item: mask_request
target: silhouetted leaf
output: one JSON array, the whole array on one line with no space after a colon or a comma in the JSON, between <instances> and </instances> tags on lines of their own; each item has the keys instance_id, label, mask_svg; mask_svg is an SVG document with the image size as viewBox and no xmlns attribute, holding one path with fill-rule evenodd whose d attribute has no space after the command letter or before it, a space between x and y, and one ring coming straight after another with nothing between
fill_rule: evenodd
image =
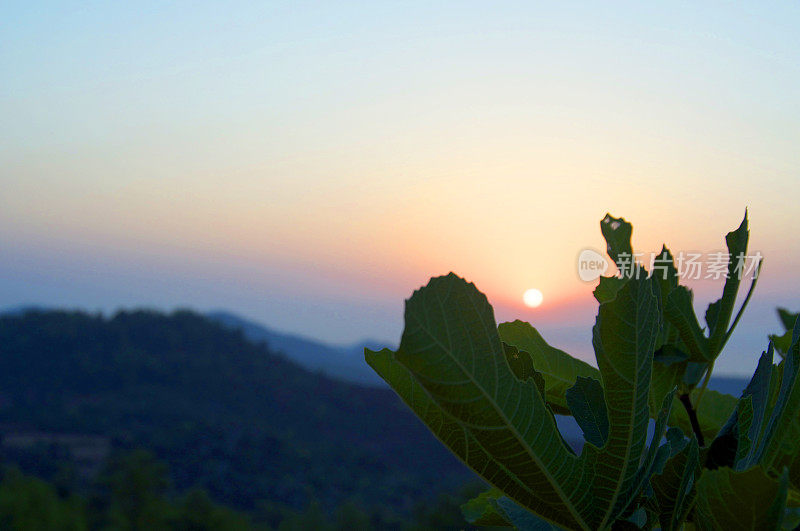
<instances>
[{"instance_id":1,"label":"silhouetted leaf","mask_svg":"<svg viewBox=\"0 0 800 531\"><path fill-rule=\"evenodd\" d=\"M546 342L535 328L528 323L518 320L511 322L503 323L498 326L498 332L503 342L529 354L534 370L543 376L545 385L545 394L547 403L551 405L556 413L565 414L570 414L566 400L566 392L575 382L578 376L600 380L600 372L587 363L573 357L561 350L551 346Z\"/></svg>"},{"instance_id":2,"label":"silhouetted leaf","mask_svg":"<svg viewBox=\"0 0 800 531\"><path fill-rule=\"evenodd\" d=\"M605 215L600 224L602 234L607 243L607 252L620 269L627 267L631 264L633 252L631 244L632 229L632 225L622 218L615 218L609 214ZM627 256L627 265L623 262ZM623 258L621 263L620 254Z\"/></svg>"},{"instance_id":3,"label":"silhouetted leaf","mask_svg":"<svg viewBox=\"0 0 800 531\"><path fill-rule=\"evenodd\" d=\"M598 364L601 371L609 420L609 436L594 465L594 496L605 509L599 522L599 527L603 527L614 521L632 497L638 494L637 481L641 456L644 452L649 418L648 398L653 356L660 315L656 284L652 279L634 278L625 283L613 301L601 304L593 331L593 343ZM585 446L582 455L593 461L596 450L592 446Z\"/></svg>"},{"instance_id":4,"label":"silhouetted leaf","mask_svg":"<svg viewBox=\"0 0 800 531\"><path fill-rule=\"evenodd\" d=\"M794 326L792 345L779 367L772 371L779 370L780 384L769 419L749 462L757 461L770 473L777 474L781 472L784 466L789 466L795 456L800 450L800 439L795 438L800 420L800 380L798 376L800 372L800 320ZM771 347L767 354L771 354ZM754 417L756 413L754 404Z\"/></svg>"},{"instance_id":5,"label":"silhouetted leaf","mask_svg":"<svg viewBox=\"0 0 800 531\"><path fill-rule=\"evenodd\" d=\"M736 466L740 469L746 469L758 463L757 451L765 429L770 405L770 390L776 385L774 380L776 376L772 362L772 352L770 348L769 352L764 352L761 356L756 370L750 381L743 392L738 404L736 414L738 425L739 441L736 458Z\"/></svg>"},{"instance_id":6,"label":"silhouetted leaf","mask_svg":"<svg viewBox=\"0 0 800 531\"><path fill-rule=\"evenodd\" d=\"M608 302L616 298L617 293L627 280L622 278L613 276L610 277L602 276L599 278L599 282L593 293L595 299L600 303Z\"/></svg>"},{"instance_id":7,"label":"silhouetted leaf","mask_svg":"<svg viewBox=\"0 0 800 531\"><path fill-rule=\"evenodd\" d=\"M663 302L665 318L677 329L680 339L686 347L691 361L700 362L707 361L707 340L697 320L692 303L693 293L685 286L678 286L667 295Z\"/></svg>"},{"instance_id":8,"label":"silhouetted leaf","mask_svg":"<svg viewBox=\"0 0 800 531\"><path fill-rule=\"evenodd\" d=\"M566 393L566 400L570 411L584 434L585 440L599 448L604 445L608 435L609 423L603 389L599 381L579 376L576 382Z\"/></svg>"},{"instance_id":9,"label":"silhouetted leaf","mask_svg":"<svg viewBox=\"0 0 800 531\"><path fill-rule=\"evenodd\" d=\"M491 307L485 297L473 285L454 275L432 279L426 287L419 290L407 301L405 316L406 325L396 357L399 363L406 367L434 403L461 427L456 454L465 456L465 461L487 480L522 505L547 519L569 528L586 527L585 515L591 514L591 498L583 483L583 471L576 458L563 442L550 411L532 380L521 381L514 375L506 361ZM412 389L400 391L401 395L410 393ZM462 435L465 430L472 438ZM434 423L435 432L441 429Z\"/></svg>"},{"instance_id":10,"label":"silhouetted leaf","mask_svg":"<svg viewBox=\"0 0 800 531\"><path fill-rule=\"evenodd\" d=\"M506 359L512 371L517 378L522 381L533 379L541 395L545 397L545 382L543 376L539 372L535 370L530 356L527 352L519 351L516 347L503 343L503 348Z\"/></svg>"},{"instance_id":11,"label":"silhouetted leaf","mask_svg":"<svg viewBox=\"0 0 800 531\"><path fill-rule=\"evenodd\" d=\"M646 453L641 460L636 476L632 492L640 494L629 499L626 506L621 506L620 515L629 517L635 508L634 504L643 498L642 494L653 474L661 473L671 453L671 443L661 444L667 430L667 422L674 399L675 388L664 397L661 408L658 412L651 440Z\"/></svg>"},{"instance_id":12,"label":"silhouetted leaf","mask_svg":"<svg viewBox=\"0 0 800 531\"><path fill-rule=\"evenodd\" d=\"M652 417L656 417L664 397L668 393L679 384L681 380L686 367L685 362L679 362L668 365L658 362L654 362L649 398L650 413ZM679 405L675 407L683 407Z\"/></svg>"},{"instance_id":13,"label":"silhouetted leaf","mask_svg":"<svg viewBox=\"0 0 800 531\"><path fill-rule=\"evenodd\" d=\"M798 313L793 313L783 308L778 308L778 314L785 331L783 334L774 334L769 336L769 338L773 343L776 351L782 356L788 351L791 345L792 335L792 330L800 314Z\"/></svg>"},{"instance_id":14,"label":"silhouetted leaf","mask_svg":"<svg viewBox=\"0 0 800 531\"><path fill-rule=\"evenodd\" d=\"M696 439L685 440L680 433L680 441L674 440L671 456L660 473L652 477L651 482L659 508L659 519L662 529L668 531L680 529L691 507L694 497L694 486L696 478L700 471L699 462L699 449Z\"/></svg>"},{"instance_id":15,"label":"silhouetted leaf","mask_svg":"<svg viewBox=\"0 0 800 531\"><path fill-rule=\"evenodd\" d=\"M780 527L786 504L788 485L788 472L782 474L779 479L771 478L759 465L745 471L735 471L729 468L722 468L704 471L697 483L697 493L694 518L695 525L702 530L774 530Z\"/></svg>"},{"instance_id":16,"label":"silhouetted leaf","mask_svg":"<svg viewBox=\"0 0 800 531\"><path fill-rule=\"evenodd\" d=\"M706 313L706 319L709 329L708 353L709 359L715 358L719 353L728 335L728 328L732 315L745 264L749 236L747 211L739 227L726 235L726 244L729 255L727 274L722 295L718 300L710 304Z\"/></svg>"},{"instance_id":17,"label":"silhouetted leaf","mask_svg":"<svg viewBox=\"0 0 800 531\"><path fill-rule=\"evenodd\" d=\"M474 436L471 427L462 424L433 401L427 391L416 380L412 372L396 360L396 352L386 349L376 352L365 349L365 355L367 362L398 394L436 436L446 446L459 458L486 479L502 489L507 494L523 499L537 499L535 495L519 476L509 471L501 461L494 458Z\"/></svg>"},{"instance_id":18,"label":"silhouetted leaf","mask_svg":"<svg viewBox=\"0 0 800 531\"><path fill-rule=\"evenodd\" d=\"M768 336L770 340L774 346L775 350L783 357L790 347L791 346L792 332L791 330L788 330L781 335L771 334Z\"/></svg>"}]
</instances>

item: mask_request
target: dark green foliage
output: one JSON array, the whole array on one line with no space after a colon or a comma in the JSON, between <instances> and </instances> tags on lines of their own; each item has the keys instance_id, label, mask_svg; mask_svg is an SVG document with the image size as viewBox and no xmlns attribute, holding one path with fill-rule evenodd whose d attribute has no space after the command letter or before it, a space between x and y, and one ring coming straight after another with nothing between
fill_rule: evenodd
<instances>
[{"instance_id":1,"label":"dark green foliage","mask_svg":"<svg viewBox=\"0 0 800 531\"><path fill-rule=\"evenodd\" d=\"M608 215L600 227L622 276L601 278L595 296L600 304L592 336L598 370L547 344L531 325L518 321L496 325L491 305L475 286L453 274L433 279L406 302L405 327L398 350L365 351L366 359L440 439L493 487L461 507L466 517L476 525L504 525L527 529L680 529L688 522L700 529L776 529L797 521L800 493L800 319L778 365L772 365L772 344L762 358L757 371L741 398L705 390L714 365L752 294L756 278L734 318L734 311L748 239L747 218L725 238L731 257L722 296L708 307L705 315L708 331L701 328L692 304L692 292L680 284L671 252L664 246L652 273L632 261L631 224ZM586 437L582 452L576 456L565 444L554 421L553 412L572 414ZM782 311L784 324L791 317Z\"/></svg>"},{"instance_id":2,"label":"dark green foliage","mask_svg":"<svg viewBox=\"0 0 800 531\"><path fill-rule=\"evenodd\" d=\"M165 497L170 486L166 464L155 461L149 453L142 451L136 451L131 453L114 456L97 481L97 487L101 494L96 502L102 509L102 527L110 527L116 529L165 529L170 522L180 518L175 509Z\"/></svg>"},{"instance_id":3,"label":"dark green foliage","mask_svg":"<svg viewBox=\"0 0 800 531\"><path fill-rule=\"evenodd\" d=\"M113 454L96 478L81 487L63 487L22 473L14 467L0 472L0 529L57 531L110 530L242 531L246 530L263 531L274 529L313 529L323 531L348 531L356 529L393 529L405 531L417 531L433 529L462 529L468 527L458 507L485 488L482 483L472 483L453 494L440 493L438 497L418 501L409 515L399 515L386 508L365 509L361 503L351 500L345 502L332 512L327 510L315 499L299 510L269 503L248 514L214 502L206 491L197 488L181 493L172 488L166 464L155 459L149 452L139 451Z\"/></svg>"},{"instance_id":4,"label":"dark green foliage","mask_svg":"<svg viewBox=\"0 0 800 531\"><path fill-rule=\"evenodd\" d=\"M168 492L167 470L164 464L156 461L146 451L117 456L109 462L103 476L82 495L74 493L61 493L59 489L40 479L24 475L15 468L5 470L0 481L0 528L24 531L33 530L80 531L94 529L136 530L230 531L267 528L253 524L249 517L214 503L204 491L195 490L183 496L175 496Z\"/></svg>"},{"instance_id":5,"label":"dark green foliage","mask_svg":"<svg viewBox=\"0 0 800 531\"><path fill-rule=\"evenodd\" d=\"M13 468L4 471L0 485L0 528L17 531L38 530L79 531L87 529L87 520L83 501L76 497L61 497L53 486L39 479L24 475L18 470Z\"/></svg>"}]
</instances>

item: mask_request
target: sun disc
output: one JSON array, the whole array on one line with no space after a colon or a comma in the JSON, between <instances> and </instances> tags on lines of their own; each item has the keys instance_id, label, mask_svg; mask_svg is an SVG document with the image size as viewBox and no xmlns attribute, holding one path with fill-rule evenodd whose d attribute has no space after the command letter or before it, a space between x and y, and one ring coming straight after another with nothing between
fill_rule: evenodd
<instances>
[{"instance_id":1,"label":"sun disc","mask_svg":"<svg viewBox=\"0 0 800 531\"><path fill-rule=\"evenodd\" d=\"M532 288L525 291L523 295L523 301L526 306L533 308L537 307L541 305L543 301L543 295L541 291L537 289Z\"/></svg>"}]
</instances>

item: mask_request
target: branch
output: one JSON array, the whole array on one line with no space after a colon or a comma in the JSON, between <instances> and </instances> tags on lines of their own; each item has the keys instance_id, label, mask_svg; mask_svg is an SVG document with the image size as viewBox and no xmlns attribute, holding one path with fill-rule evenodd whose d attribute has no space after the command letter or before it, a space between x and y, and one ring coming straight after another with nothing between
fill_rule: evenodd
<instances>
[{"instance_id":1,"label":"branch","mask_svg":"<svg viewBox=\"0 0 800 531\"><path fill-rule=\"evenodd\" d=\"M698 443L701 447L705 446L704 438L697 418L696 412L691 403L689 394L682 394L678 397L685 409L689 418L692 428L697 438Z\"/></svg>"}]
</instances>

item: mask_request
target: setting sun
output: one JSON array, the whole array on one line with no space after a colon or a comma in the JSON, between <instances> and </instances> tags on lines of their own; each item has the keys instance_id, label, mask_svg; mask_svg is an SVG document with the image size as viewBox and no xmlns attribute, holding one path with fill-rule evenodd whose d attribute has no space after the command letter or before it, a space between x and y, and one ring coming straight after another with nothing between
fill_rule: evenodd
<instances>
[{"instance_id":1,"label":"setting sun","mask_svg":"<svg viewBox=\"0 0 800 531\"><path fill-rule=\"evenodd\" d=\"M523 298L524 304L529 307L533 308L537 307L541 305L543 301L543 295L541 291L537 289L529 289L524 293Z\"/></svg>"}]
</instances>

